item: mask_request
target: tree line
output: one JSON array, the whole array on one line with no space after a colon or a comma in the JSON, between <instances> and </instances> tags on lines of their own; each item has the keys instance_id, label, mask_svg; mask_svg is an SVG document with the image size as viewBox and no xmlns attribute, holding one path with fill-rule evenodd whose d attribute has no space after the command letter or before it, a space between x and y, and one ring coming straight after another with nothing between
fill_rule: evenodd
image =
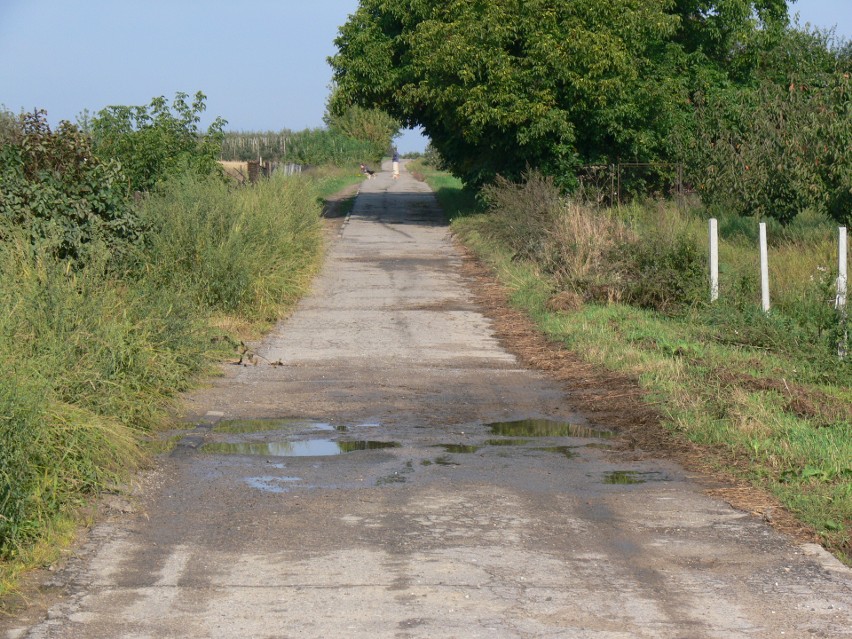
<instances>
[{"instance_id":1,"label":"tree line","mask_svg":"<svg viewBox=\"0 0 852 639\"><path fill-rule=\"evenodd\" d=\"M421 126L451 171L474 188L492 182L497 175L516 180L530 167L552 176L564 190L575 189L584 166L636 161L656 165L662 180L667 166L678 164L705 201L744 214L758 214L788 221L806 206L845 222L852 213L852 112L849 77L852 66L852 47L826 32L791 25L785 0L497 0L490 2L420 0L403 4L385 0L362 0L336 38L337 53L329 59L335 77L329 112L340 114L355 106L382 109L406 126Z\"/></svg>"}]
</instances>

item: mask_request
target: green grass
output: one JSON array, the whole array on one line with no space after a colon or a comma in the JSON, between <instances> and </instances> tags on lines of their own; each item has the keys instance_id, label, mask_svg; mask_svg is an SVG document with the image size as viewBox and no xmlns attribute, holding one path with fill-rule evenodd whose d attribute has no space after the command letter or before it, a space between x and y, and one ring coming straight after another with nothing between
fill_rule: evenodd
<instances>
[{"instance_id":1,"label":"green grass","mask_svg":"<svg viewBox=\"0 0 852 639\"><path fill-rule=\"evenodd\" d=\"M418 159L409 163L407 167L410 173L422 176L432 189L436 196L445 214L450 221L480 211L480 207L474 191L465 188L459 179L425 164L422 160Z\"/></svg>"},{"instance_id":2,"label":"green grass","mask_svg":"<svg viewBox=\"0 0 852 639\"><path fill-rule=\"evenodd\" d=\"M361 182L363 178L357 165L353 165L350 167L321 167L311 170L310 175L317 187L317 197L323 201L348 187Z\"/></svg>"},{"instance_id":3,"label":"green grass","mask_svg":"<svg viewBox=\"0 0 852 639\"><path fill-rule=\"evenodd\" d=\"M0 379L0 595L14 587L19 571L55 559L54 543L64 543L92 497L105 487L120 484L151 453L150 434L167 421L177 394L193 385L219 359L227 355L231 329L256 333L288 312L306 290L322 259L321 198L353 180L351 174L321 173L312 176L276 177L249 188L231 189L218 180L180 179L144 200L139 212L148 230L143 247L119 258L104 250L85 266L74 268L23 237L5 236L0 248L0 363L5 373Z\"/></svg>"},{"instance_id":4,"label":"green grass","mask_svg":"<svg viewBox=\"0 0 852 639\"><path fill-rule=\"evenodd\" d=\"M664 425L674 436L702 447L706 458L719 469L774 494L797 518L814 528L827 547L848 563L852 563L852 443L850 367L830 357L814 356L813 347L804 344L754 345L725 331L741 329L787 337L795 323L783 320L782 313L759 319L748 313L733 319L725 316L735 309L717 308L715 319L701 304L674 317L621 304L587 304L573 312L550 312L546 304L555 291L554 282L534 263L518 259L488 234L489 215L465 215L464 211L454 214L453 231L485 261L509 290L511 303L529 314L542 332L591 363L637 378L648 399L656 404L664 418ZM795 237L775 247L776 262L781 270L793 262L819 263L825 256L824 238L816 242L813 229L807 242ZM790 308L797 295L796 286L807 288L808 278L787 277L779 289L780 306ZM724 248L734 258L743 259L732 244ZM803 245L813 248L804 257Z\"/></svg>"}]
</instances>

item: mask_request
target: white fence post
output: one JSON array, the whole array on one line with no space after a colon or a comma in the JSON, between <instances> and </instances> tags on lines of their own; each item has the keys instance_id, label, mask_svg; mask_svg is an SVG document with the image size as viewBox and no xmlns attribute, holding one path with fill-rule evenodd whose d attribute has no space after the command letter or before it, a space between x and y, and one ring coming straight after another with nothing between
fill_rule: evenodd
<instances>
[{"instance_id":1,"label":"white fence post","mask_svg":"<svg viewBox=\"0 0 852 639\"><path fill-rule=\"evenodd\" d=\"M711 302L717 301L719 296L719 266L718 243L718 226L716 218L710 218L709 224L710 260L710 298Z\"/></svg>"},{"instance_id":2,"label":"white fence post","mask_svg":"<svg viewBox=\"0 0 852 639\"><path fill-rule=\"evenodd\" d=\"M848 268L847 264L848 260L847 251L847 231L846 227L839 227L838 271L836 307L841 312L845 311L847 303L848 279Z\"/></svg>"},{"instance_id":3,"label":"white fence post","mask_svg":"<svg viewBox=\"0 0 852 639\"><path fill-rule=\"evenodd\" d=\"M760 268L761 278L762 310L769 313L770 307L769 285L768 262L767 236L765 223L760 223L759 227L760 233Z\"/></svg>"},{"instance_id":4,"label":"white fence post","mask_svg":"<svg viewBox=\"0 0 852 639\"><path fill-rule=\"evenodd\" d=\"M848 263L848 258L847 231L846 227L839 227L837 293L835 306L838 312L841 325L841 333L838 342L838 356L842 359L846 357L848 340L847 323Z\"/></svg>"}]
</instances>

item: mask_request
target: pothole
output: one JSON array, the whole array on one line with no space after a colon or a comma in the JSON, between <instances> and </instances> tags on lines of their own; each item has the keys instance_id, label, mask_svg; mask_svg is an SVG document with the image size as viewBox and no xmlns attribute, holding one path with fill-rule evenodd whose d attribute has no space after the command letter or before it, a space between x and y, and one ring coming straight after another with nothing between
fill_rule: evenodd
<instances>
[{"instance_id":1,"label":"pothole","mask_svg":"<svg viewBox=\"0 0 852 639\"><path fill-rule=\"evenodd\" d=\"M492 434L511 437L567 437L590 438L606 438L614 436L611 431L599 430L590 427L567 422L544 419L529 419L487 424L486 426Z\"/></svg>"},{"instance_id":2,"label":"pothole","mask_svg":"<svg viewBox=\"0 0 852 639\"><path fill-rule=\"evenodd\" d=\"M202 452L213 454L226 454L289 457L333 456L358 451L394 448L402 446L399 442L365 441L335 441L324 439L307 440L288 442L250 442L228 443L217 442L204 444L201 448Z\"/></svg>"},{"instance_id":3,"label":"pothole","mask_svg":"<svg viewBox=\"0 0 852 639\"><path fill-rule=\"evenodd\" d=\"M666 474L661 472L617 471L612 471L603 474L603 484L615 484L622 485L641 484L653 481L670 481L670 479Z\"/></svg>"},{"instance_id":4,"label":"pothole","mask_svg":"<svg viewBox=\"0 0 852 639\"><path fill-rule=\"evenodd\" d=\"M294 432L306 430L321 431L346 431L346 426L334 426L328 423L315 420L290 418L286 419L259 419L231 420L219 422L214 428L212 432L228 434L243 434L272 431L290 431Z\"/></svg>"},{"instance_id":5,"label":"pothole","mask_svg":"<svg viewBox=\"0 0 852 639\"><path fill-rule=\"evenodd\" d=\"M481 447L473 445L455 444L442 444L437 447L443 448L447 453L460 454L472 454L477 452Z\"/></svg>"}]
</instances>

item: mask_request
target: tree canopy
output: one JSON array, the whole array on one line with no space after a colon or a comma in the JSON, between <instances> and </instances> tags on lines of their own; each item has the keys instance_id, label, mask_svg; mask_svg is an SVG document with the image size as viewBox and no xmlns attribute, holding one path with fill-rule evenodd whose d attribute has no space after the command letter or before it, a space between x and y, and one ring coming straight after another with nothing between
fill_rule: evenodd
<instances>
[{"instance_id":1,"label":"tree canopy","mask_svg":"<svg viewBox=\"0 0 852 639\"><path fill-rule=\"evenodd\" d=\"M421 126L453 171L469 183L480 184L499 174L516 177L531 165L565 180L579 165L607 161L618 157L648 161L668 156L669 130L686 111L696 83L718 80L728 66L746 70L753 61L752 51L787 17L785 0L558 0L471 0L394 2L387 0L363 0L335 41L339 52L330 59L337 85L330 105L332 113L342 113L353 105L382 109L408 126Z\"/></svg>"},{"instance_id":2,"label":"tree canopy","mask_svg":"<svg viewBox=\"0 0 852 639\"><path fill-rule=\"evenodd\" d=\"M816 208L843 222L852 218L852 124L849 83L852 66L852 46L825 32L789 25L787 0L416 0L402 4L391 0L363 0L335 39L338 53L330 58L335 84L328 110L338 119L356 107L382 110L406 126L421 126L449 170L476 188L499 176L517 180L531 167L553 177L564 189L574 187L581 172L617 162L652 163L661 176L676 162L707 202L749 214L775 217L786 223L805 207Z\"/></svg>"}]
</instances>

